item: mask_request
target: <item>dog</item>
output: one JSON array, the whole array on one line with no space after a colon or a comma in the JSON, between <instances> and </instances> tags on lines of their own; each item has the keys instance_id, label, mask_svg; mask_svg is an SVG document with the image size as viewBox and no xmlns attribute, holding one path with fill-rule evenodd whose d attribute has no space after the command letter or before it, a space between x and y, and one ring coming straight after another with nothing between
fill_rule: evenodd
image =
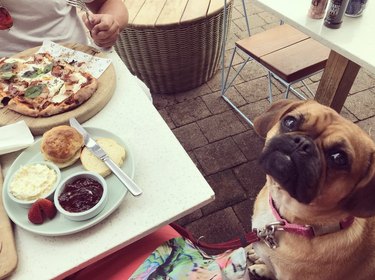
<instances>
[{"instance_id":1,"label":"dog","mask_svg":"<svg viewBox=\"0 0 375 280\"><path fill-rule=\"evenodd\" d=\"M249 268L252 274L272 279L285 280L312 279L327 280L346 279L364 280L375 279L375 145L370 136L355 124L341 116L335 111L314 101L299 101L283 100L273 103L267 112L254 120L254 128L259 135L265 138L265 146L260 156L259 163L266 173L266 183L257 196L254 205L252 224L260 239L247 248L253 263Z\"/></svg>"}]
</instances>

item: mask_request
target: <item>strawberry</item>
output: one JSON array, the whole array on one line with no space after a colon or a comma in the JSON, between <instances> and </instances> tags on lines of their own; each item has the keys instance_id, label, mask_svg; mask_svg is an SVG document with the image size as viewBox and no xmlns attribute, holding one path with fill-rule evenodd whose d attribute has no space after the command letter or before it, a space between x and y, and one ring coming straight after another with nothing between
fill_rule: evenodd
<instances>
[{"instance_id":1,"label":"strawberry","mask_svg":"<svg viewBox=\"0 0 375 280\"><path fill-rule=\"evenodd\" d=\"M50 219L54 218L57 212L57 210L53 202L47 199L38 199L37 202L38 202L40 207L42 211L45 216L46 217Z\"/></svg>"},{"instance_id":2,"label":"strawberry","mask_svg":"<svg viewBox=\"0 0 375 280\"><path fill-rule=\"evenodd\" d=\"M28 217L29 221L35 224L41 224L44 222L44 218L42 214L42 212L40 206L37 202L34 202L28 212Z\"/></svg>"},{"instance_id":3,"label":"strawberry","mask_svg":"<svg viewBox=\"0 0 375 280\"><path fill-rule=\"evenodd\" d=\"M38 199L38 200L34 202L28 212L28 217L29 221L35 224L41 224L44 222L45 218L49 218L50 219L54 218L57 212L57 210L53 202L47 199Z\"/></svg>"}]
</instances>

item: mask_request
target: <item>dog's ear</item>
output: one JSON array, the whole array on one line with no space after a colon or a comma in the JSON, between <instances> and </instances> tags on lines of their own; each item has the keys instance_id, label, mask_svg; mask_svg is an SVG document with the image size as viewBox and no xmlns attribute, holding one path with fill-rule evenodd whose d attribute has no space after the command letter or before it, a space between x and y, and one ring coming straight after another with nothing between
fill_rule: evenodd
<instances>
[{"instance_id":1,"label":"dog's ear","mask_svg":"<svg viewBox=\"0 0 375 280\"><path fill-rule=\"evenodd\" d=\"M374 151L371 158L369 167L365 177L360 181L355 191L346 198L342 203L343 209L347 211L353 215L357 217L370 217L375 215L375 151Z\"/></svg>"},{"instance_id":2,"label":"dog's ear","mask_svg":"<svg viewBox=\"0 0 375 280\"><path fill-rule=\"evenodd\" d=\"M258 135L265 138L268 132L281 118L284 115L300 105L304 103L304 101L299 101L284 99L273 103L269 109L264 113L257 117L254 121L254 128Z\"/></svg>"}]
</instances>

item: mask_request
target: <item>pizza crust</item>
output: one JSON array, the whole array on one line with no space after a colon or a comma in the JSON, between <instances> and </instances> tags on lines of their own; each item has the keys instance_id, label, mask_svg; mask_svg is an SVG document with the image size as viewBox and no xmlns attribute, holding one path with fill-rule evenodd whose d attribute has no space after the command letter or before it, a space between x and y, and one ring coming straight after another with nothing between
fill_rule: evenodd
<instances>
[{"instance_id":1,"label":"pizza crust","mask_svg":"<svg viewBox=\"0 0 375 280\"><path fill-rule=\"evenodd\" d=\"M77 100L80 104L89 99L96 91L98 87L98 81L94 78L90 80L89 83L79 90L75 95L75 100Z\"/></svg>"},{"instance_id":2,"label":"pizza crust","mask_svg":"<svg viewBox=\"0 0 375 280\"><path fill-rule=\"evenodd\" d=\"M52 103L49 105L44 109L39 112L39 116L44 117L46 117L54 115L71 110L79 106L91 97L96 91L98 87L98 83L96 79L91 79L90 83L86 85L82 88L72 95L66 100L61 103L56 104ZM72 101L68 103L67 104L67 100Z\"/></svg>"},{"instance_id":3,"label":"pizza crust","mask_svg":"<svg viewBox=\"0 0 375 280\"><path fill-rule=\"evenodd\" d=\"M15 98L14 98L10 100L7 106L8 109L16 112L21 114L33 117L38 117L39 115L39 111L33 108L31 108L25 104L21 102Z\"/></svg>"}]
</instances>

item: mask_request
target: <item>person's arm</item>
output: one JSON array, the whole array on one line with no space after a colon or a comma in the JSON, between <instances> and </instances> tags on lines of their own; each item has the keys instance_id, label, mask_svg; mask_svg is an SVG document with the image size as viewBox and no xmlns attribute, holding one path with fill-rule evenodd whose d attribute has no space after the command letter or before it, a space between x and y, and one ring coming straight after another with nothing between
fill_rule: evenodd
<instances>
[{"instance_id":1,"label":"person's arm","mask_svg":"<svg viewBox=\"0 0 375 280\"><path fill-rule=\"evenodd\" d=\"M88 29L91 31L91 35L93 39L98 46L107 48L114 45L121 30L127 25L128 21L128 12L126 7L122 0L95 0L86 4L94 14L90 15L89 22L84 14L83 20Z\"/></svg>"}]
</instances>

